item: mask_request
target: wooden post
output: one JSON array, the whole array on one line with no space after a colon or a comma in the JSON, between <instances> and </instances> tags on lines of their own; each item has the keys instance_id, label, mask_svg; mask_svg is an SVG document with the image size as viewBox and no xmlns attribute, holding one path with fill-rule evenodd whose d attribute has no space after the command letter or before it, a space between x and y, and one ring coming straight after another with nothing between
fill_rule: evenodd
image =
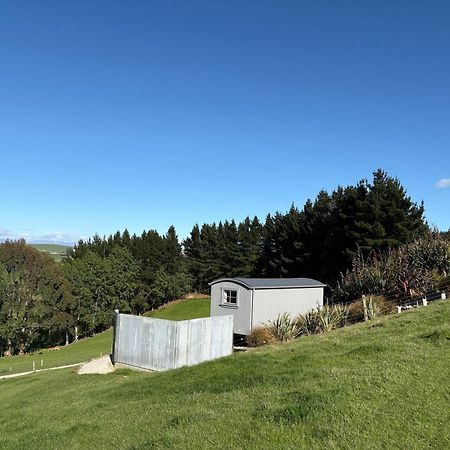
<instances>
[{"instance_id":1,"label":"wooden post","mask_svg":"<svg viewBox=\"0 0 450 450\"><path fill-rule=\"evenodd\" d=\"M113 322L113 334L112 351L112 355L111 360L112 358L112 363L115 364L116 362L116 344L117 332L117 328L119 325L119 309L115 309L114 311Z\"/></svg>"},{"instance_id":2,"label":"wooden post","mask_svg":"<svg viewBox=\"0 0 450 450\"><path fill-rule=\"evenodd\" d=\"M40 363L42 369L43 365L43 359L41 359L41 365Z\"/></svg>"},{"instance_id":3,"label":"wooden post","mask_svg":"<svg viewBox=\"0 0 450 450\"><path fill-rule=\"evenodd\" d=\"M364 316L364 320L367 321L368 321L368 315L367 311L366 296L364 295L362 295L363 310Z\"/></svg>"}]
</instances>

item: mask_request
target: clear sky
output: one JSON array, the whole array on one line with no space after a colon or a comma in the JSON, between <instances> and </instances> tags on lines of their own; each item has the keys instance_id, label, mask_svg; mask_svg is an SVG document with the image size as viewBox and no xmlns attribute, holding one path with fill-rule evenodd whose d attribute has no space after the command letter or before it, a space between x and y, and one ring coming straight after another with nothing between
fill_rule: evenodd
<instances>
[{"instance_id":1,"label":"clear sky","mask_svg":"<svg viewBox=\"0 0 450 450\"><path fill-rule=\"evenodd\" d=\"M370 177L372 171L380 167L399 178L415 201L424 200L427 220L445 230L450 226L450 2L446 1L216 1L91 1L0 2L0 238L23 236L33 239L57 239L68 242L97 232L102 235L127 227L133 233L152 228L164 233L172 223L183 238L194 224L255 215L263 217L269 212L286 211L293 201L300 207L323 188L329 190Z\"/></svg>"}]
</instances>

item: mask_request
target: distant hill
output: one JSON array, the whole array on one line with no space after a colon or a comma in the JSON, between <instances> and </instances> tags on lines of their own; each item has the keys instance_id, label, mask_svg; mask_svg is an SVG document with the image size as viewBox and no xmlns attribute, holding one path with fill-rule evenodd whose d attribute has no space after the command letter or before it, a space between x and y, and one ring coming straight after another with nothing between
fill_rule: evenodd
<instances>
[{"instance_id":1,"label":"distant hill","mask_svg":"<svg viewBox=\"0 0 450 450\"><path fill-rule=\"evenodd\" d=\"M72 246L59 244L30 243L29 245L39 250L40 251L48 253L49 255L57 261L61 261L63 257L68 249L72 248Z\"/></svg>"}]
</instances>

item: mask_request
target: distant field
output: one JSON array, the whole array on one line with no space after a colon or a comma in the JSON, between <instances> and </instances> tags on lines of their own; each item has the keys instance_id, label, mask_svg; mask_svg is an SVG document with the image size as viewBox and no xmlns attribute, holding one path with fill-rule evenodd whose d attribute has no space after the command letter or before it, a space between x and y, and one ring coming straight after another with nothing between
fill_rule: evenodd
<instances>
[{"instance_id":1,"label":"distant field","mask_svg":"<svg viewBox=\"0 0 450 450\"><path fill-rule=\"evenodd\" d=\"M68 249L73 248L71 247L66 245L54 244L28 244L31 246L39 250L40 251L48 253L51 257L58 261L60 261L65 254Z\"/></svg>"},{"instance_id":2,"label":"distant field","mask_svg":"<svg viewBox=\"0 0 450 450\"><path fill-rule=\"evenodd\" d=\"M69 369L0 381L1 427L0 448L91 449L246 449L450 449L449 406L450 302L439 302L423 308L350 326L323 334L303 337L293 342L271 346L190 367L159 373L143 373L120 370L108 375L78 375Z\"/></svg>"}]
</instances>

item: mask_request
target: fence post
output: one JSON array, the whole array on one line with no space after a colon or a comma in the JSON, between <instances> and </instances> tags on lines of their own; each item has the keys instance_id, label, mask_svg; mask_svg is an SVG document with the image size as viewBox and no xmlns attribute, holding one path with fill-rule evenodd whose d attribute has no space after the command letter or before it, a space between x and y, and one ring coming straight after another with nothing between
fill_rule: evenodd
<instances>
[{"instance_id":1,"label":"fence post","mask_svg":"<svg viewBox=\"0 0 450 450\"><path fill-rule=\"evenodd\" d=\"M366 296L364 295L362 295L363 310L364 316L364 320L367 321L368 321L368 316L366 300Z\"/></svg>"},{"instance_id":2,"label":"fence post","mask_svg":"<svg viewBox=\"0 0 450 450\"><path fill-rule=\"evenodd\" d=\"M112 358L112 363L115 364L117 359L116 350L117 350L116 339L118 339L118 333L117 329L119 325L119 309L115 309L114 311L113 320L113 334L112 351L111 360Z\"/></svg>"}]
</instances>

